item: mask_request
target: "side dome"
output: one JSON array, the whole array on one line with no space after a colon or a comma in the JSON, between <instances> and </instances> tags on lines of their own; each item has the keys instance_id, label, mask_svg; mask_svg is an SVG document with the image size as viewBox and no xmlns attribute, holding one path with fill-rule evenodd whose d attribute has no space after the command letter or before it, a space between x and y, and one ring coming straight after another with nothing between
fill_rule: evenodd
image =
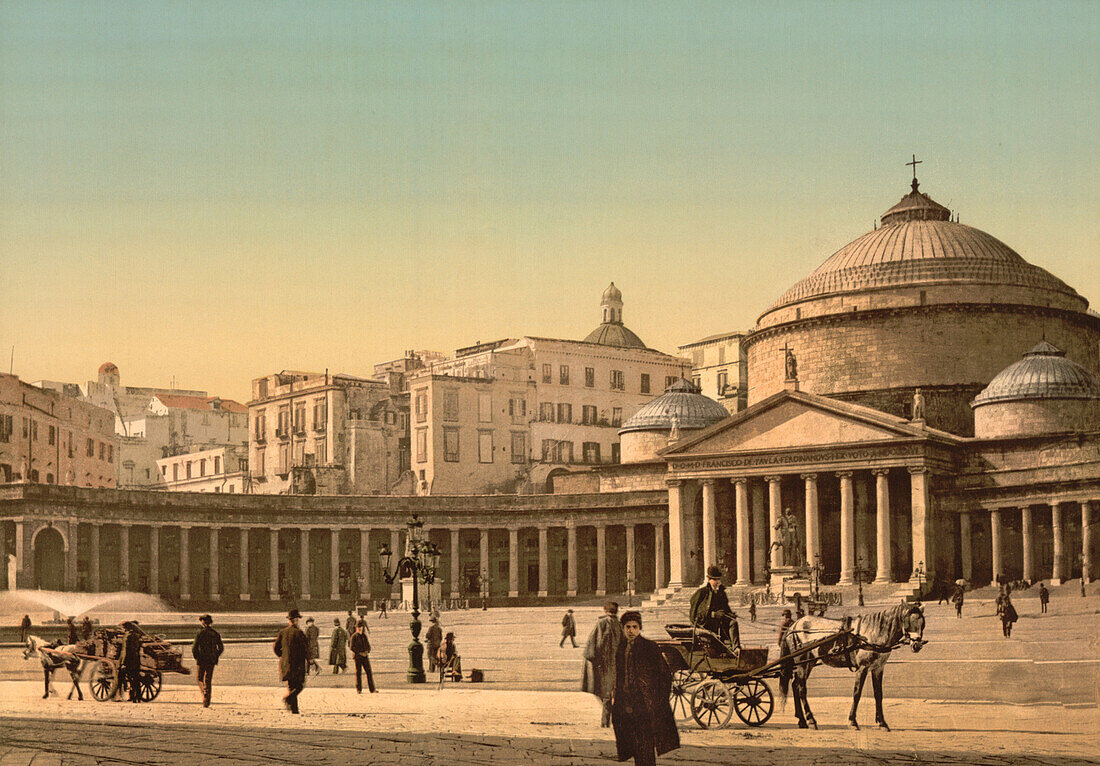
<instances>
[{"instance_id":1,"label":"side dome","mask_svg":"<svg viewBox=\"0 0 1100 766\"><path fill-rule=\"evenodd\" d=\"M114 363L110 362L104 362L98 369L98 375L110 374L119 372L118 367Z\"/></svg>"},{"instance_id":2,"label":"side dome","mask_svg":"<svg viewBox=\"0 0 1100 766\"><path fill-rule=\"evenodd\" d=\"M623 424L619 431L620 439L621 463L632 463L656 459L659 452L679 438L681 432L702 430L731 416L729 412L719 403L701 394L698 388L682 378L669 387L666 392L647 403Z\"/></svg>"}]
</instances>

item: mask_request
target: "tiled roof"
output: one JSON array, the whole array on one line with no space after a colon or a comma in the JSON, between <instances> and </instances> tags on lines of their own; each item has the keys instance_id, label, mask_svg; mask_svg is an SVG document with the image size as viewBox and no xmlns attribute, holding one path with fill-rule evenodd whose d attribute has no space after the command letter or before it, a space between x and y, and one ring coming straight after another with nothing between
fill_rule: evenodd
<instances>
[{"instance_id":1,"label":"tiled roof","mask_svg":"<svg viewBox=\"0 0 1100 766\"><path fill-rule=\"evenodd\" d=\"M619 434L637 431L660 430L671 430L674 417L678 427L685 430L706 428L729 417L730 413L719 403L701 394L695 386L686 380L681 379L668 388L665 393L648 402L622 425Z\"/></svg>"},{"instance_id":2,"label":"tiled roof","mask_svg":"<svg viewBox=\"0 0 1100 766\"><path fill-rule=\"evenodd\" d=\"M1031 399L1100 399L1100 379L1083 366L1065 357L1065 352L1044 340L997 375L990 383L972 402L972 407L995 402Z\"/></svg>"}]
</instances>

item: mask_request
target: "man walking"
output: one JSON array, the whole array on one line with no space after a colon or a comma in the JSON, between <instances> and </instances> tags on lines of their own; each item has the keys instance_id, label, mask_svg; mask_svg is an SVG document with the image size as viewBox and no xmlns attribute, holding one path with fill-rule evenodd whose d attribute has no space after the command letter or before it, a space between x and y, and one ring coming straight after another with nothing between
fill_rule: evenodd
<instances>
[{"instance_id":1,"label":"man walking","mask_svg":"<svg viewBox=\"0 0 1100 766\"><path fill-rule=\"evenodd\" d=\"M68 634L67 639L67 643L70 645L76 644L80 639L74 616L68 617L66 622Z\"/></svg>"},{"instance_id":2,"label":"man walking","mask_svg":"<svg viewBox=\"0 0 1100 766\"><path fill-rule=\"evenodd\" d=\"M27 635L32 625L31 618L26 613L20 622L20 642L25 643Z\"/></svg>"},{"instance_id":3,"label":"man walking","mask_svg":"<svg viewBox=\"0 0 1100 766\"><path fill-rule=\"evenodd\" d=\"M91 638L93 630L93 626L89 617L85 615L82 620L81 627L81 636L84 641L88 640Z\"/></svg>"},{"instance_id":4,"label":"man walking","mask_svg":"<svg viewBox=\"0 0 1100 766\"><path fill-rule=\"evenodd\" d=\"M566 637L571 641L573 648L577 648L577 644L575 640L576 630L575 620L573 616L573 609L569 608L562 619L562 637L558 647L563 648Z\"/></svg>"},{"instance_id":5,"label":"man walking","mask_svg":"<svg viewBox=\"0 0 1100 766\"><path fill-rule=\"evenodd\" d=\"M358 620L354 616L352 610L347 610L347 616L344 627L349 636L355 632Z\"/></svg>"},{"instance_id":6,"label":"man walking","mask_svg":"<svg viewBox=\"0 0 1100 766\"><path fill-rule=\"evenodd\" d=\"M293 714L299 714L298 696L304 687L309 659L308 643L304 634L298 626L301 616L297 609L291 609L288 614L288 625L279 632L274 645L274 653L280 657L280 667L281 679L287 683L288 693L284 700L284 705Z\"/></svg>"},{"instance_id":7,"label":"man walking","mask_svg":"<svg viewBox=\"0 0 1100 766\"><path fill-rule=\"evenodd\" d=\"M311 617L306 619L306 627L305 634L307 639L309 650L309 670L311 670L316 674L320 674L320 667L318 662L319 656L319 630L314 623L314 618Z\"/></svg>"},{"instance_id":8,"label":"man walking","mask_svg":"<svg viewBox=\"0 0 1100 766\"><path fill-rule=\"evenodd\" d=\"M954 592L951 600L953 605L955 606L957 618L961 618L964 601L964 586L961 584L956 584Z\"/></svg>"},{"instance_id":9,"label":"man walking","mask_svg":"<svg viewBox=\"0 0 1100 766\"><path fill-rule=\"evenodd\" d=\"M339 618L334 618L334 629L331 638L329 664L333 666L333 675L347 670L347 666L346 649L348 640L348 634L340 625Z\"/></svg>"},{"instance_id":10,"label":"man walking","mask_svg":"<svg viewBox=\"0 0 1100 766\"><path fill-rule=\"evenodd\" d=\"M616 655L623 636L622 628L617 616L618 604L612 601L604 603L604 613L598 617L596 624L589 636L584 651L585 664L582 679L582 691L593 694L601 700L603 708L600 727L610 727L611 721L612 699L615 688Z\"/></svg>"},{"instance_id":11,"label":"man walking","mask_svg":"<svg viewBox=\"0 0 1100 766\"><path fill-rule=\"evenodd\" d=\"M1039 600L1042 614L1047 613L1049 600L1049 592L1044 583L1041 582L1039 586Z\"/></svg>"},{"instance_id":12,"label":"man walking","mask_svg":"<svg viewBox=\"0 0 1100 766\"><path fill-rule=\"evenodd\" d=\"M197 680L202 696L204 709L210 707L212 694L212 678L214 670L224 649L223 643L219 633L212 626L212 616L204 613L198 620L202 626L192 644L192 653L198 669L197 674Z\"/></svg>"},{"instance_id":13,"label":"man walking","mask_svg":"<svg viewBox=\"0 0 1100 766\"><path fill-rule=\"evenodd\" d=\"M355 627L355 631L350 640L350 648L352 652L355 666L357 694L362 692L362 674L365 669L369 692L373 694L377 691L374 684L369 655L371 647L365 631L366 623L360 620Z\"/></svg>"},{"instance_id":14,"label":"man walking","mask_svg":"<svg viewBox=\"0 0 1100 766\"><path fill-rule=\"evenodd\" d=\"M380 604L379 619L388 619L388 615L387 611L388 607L388 599L383 599Z\"/></svg>"},{"instance_id":15,"label":"man walking","mask_svg":"<svg viewBox=\"0 0 1100 766\"><path fill-rule=\"evenodd\" d=\"M438 615L433 615L430 619L430 625L425 635L427 653L429 660L429 672L434 671L437 666L439 649L442 643L443 637Z\"/></svg>"}]
</instances>

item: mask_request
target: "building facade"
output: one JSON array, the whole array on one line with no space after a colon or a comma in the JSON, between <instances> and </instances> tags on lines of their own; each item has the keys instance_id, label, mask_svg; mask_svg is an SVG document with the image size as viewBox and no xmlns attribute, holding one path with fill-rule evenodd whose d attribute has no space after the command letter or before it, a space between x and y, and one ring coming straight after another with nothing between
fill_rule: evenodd
<instances>
[{"instance_id":1,"label":"building facade","mask_svg":"<svg viewBox=\"0 0 1100 766\"><path fill-rule=\"evenodd\" d=\"M679 354L692 360L691 380L700 393L719 402L731 413L739 412L747 406L747 358L740 344L746 333L736 331L707 337L695 342L679 346Z\"/></svg>"},{"instance_id":2,"label":"building facade","mask_svg":"<svg viewBox=\"0 0 1100 766\"><path fill-rule=\"evenodd\" d=\"M164 489L174 492L201 492L239 494L248 492L250 488L250 478L248 472L248 447L243 445L223 446L183 453L156 461Z\"/></svg>"}]
</instances>

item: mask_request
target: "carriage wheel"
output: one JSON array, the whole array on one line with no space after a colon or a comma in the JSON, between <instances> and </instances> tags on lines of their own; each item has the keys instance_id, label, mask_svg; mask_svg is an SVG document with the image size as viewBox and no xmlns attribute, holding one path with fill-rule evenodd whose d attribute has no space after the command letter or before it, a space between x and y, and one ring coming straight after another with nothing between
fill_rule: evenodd
<instances>
[{"instance_id":1,"label":"carriage wheel","mask_svg":"<svg viewBox=\"0 0 1100 766\"><path fill-rule=\"evenodd\" d=\"M693 694L691 700L692 715L701 728L724 728L732 718L734 706L733 697L727 685L718 679L709 679L699 684Z\"/></svg>"},{"instance_id":2,"label":"carriage wheel","mask_svg":"<svg viewBox=\"0 0 1100 766\"><path fill-rule=\"evenodd\" d=\"M111 663L101 661L95 665L93 671L90 683L91 692L94 699L98 701L105 701L108 699L110 692L115 680L116 671Z\"/></svg>"},{"instance_id":3,"label":"carriage wheel","mask_svg":"<svg viewBox=\"0 0 1100 766\"><path fill-rule=\"evenodd\" d=\"M142 670L140 678L140 697L141 701L146 702L152 701L160 694L162 678L160 672L156 670Z\"/></svg>"},{"instance_id":4,"label":"carriage wheel","mask_svg":"<svg viewBox=\"0 0 1100 766\"><path fill-rule=\"evenodd\" d=\"M701 673L684 669L673 672L670 694L670 706L676 720L688 720L691 716L691 696L704 678Z\"/></svg>"},{"instance_id":5,"label":"carriage wheel","mask_svg":"<svg viewBox=\"0 0 1100 766\"><path fill-rule=\"evenodd\" d=\"M760 726L767 722L772 715L774 703L772 691L764 681L757 679L751 679L735 687L733 697L734 710L740 719L749 726L754 727Z\"/></svg>"}]
</instances>

